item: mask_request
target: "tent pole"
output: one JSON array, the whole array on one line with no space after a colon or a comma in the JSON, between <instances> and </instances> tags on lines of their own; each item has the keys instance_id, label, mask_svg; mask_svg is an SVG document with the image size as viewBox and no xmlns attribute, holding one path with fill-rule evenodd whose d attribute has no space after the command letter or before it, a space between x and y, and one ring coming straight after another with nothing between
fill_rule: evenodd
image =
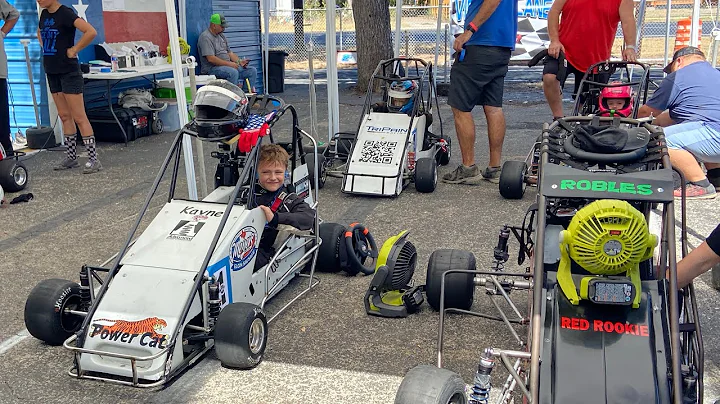
<instances>
[{"instance_id":1,"label":"tent pole","mask_svg":"<svg viewBox=\"0 0 720 404\"><path fill-rule=\"evenodd\" d=\"M694 3L692 13L691 33L690 38L690 46L698 47L699 43L699 39L697 34L699 29L701 29L699 22L701 6L701 0L694 0Z\"/></svg>"},{"instance_id":2,"label":"tent pole","mask_svg":"<svg viewBox=\"0 0 720 404\"><path fill-rule=\"evenodd\" d=\"M189 122L188 117L187 100L185 92L184 83L183 65L181 56L172 58L174 84L178 105L179 122L182 128ZM183 151L187 181L189 199L193 200L197 200L197 190L191 137L186 134L183 137ZM176 17L174 0L165 0L165 7L169 36L169 41L172 55L181 55L179 43L179 35Z\"/></svg>"},{"instance_id":3,"label":"tent pole","mask_svg":"<svg viewBox=\"0 0 720 404\"><path fill-rule=\"evenodd\" d=\"M335 133L339 132L339 100L337 74L337 54L336 31L336 0L326 0L326 60L327 66L326 70L328 99L328 141L330 141Z\"/></svg>"},{"instance_id":4,"label":"tent pole","mask_svg":"<svg viewBox=\"0 0 720 404\"><path fill-rule=\"evenodd\" d=\"M669 54L670 29L671 19L671 14L672 0L667 0L666 7L667 7L666 12L666 30L664 52L663 66L666 66L668 64Z\"/></svg>"},{"instance_id":5,"label":"tent pole","mask_svg":"<svg viewBox=\"0 0 720 404\"><path fill-rule=\"evenodd\" d=\"M401 40L401 28L402 6L402 0L396 0L396 20L395 25L396 23L395 34L395 41L394 58L400 58Z\"/></svg>"}]
</instances>

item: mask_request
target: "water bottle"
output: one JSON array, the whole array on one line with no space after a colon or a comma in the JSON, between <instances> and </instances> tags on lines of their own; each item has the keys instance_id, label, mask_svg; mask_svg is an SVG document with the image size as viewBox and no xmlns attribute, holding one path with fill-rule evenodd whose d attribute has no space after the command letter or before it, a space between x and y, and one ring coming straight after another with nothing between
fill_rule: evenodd
<instances>
[{"instance_id":1,"label":"water bottle","mask_svg":"<svg viewBox=\"0 0 720 404\"><path fill-rule=\"evenodd\" d=\"M111 70L112 72L116 72L119 68L118 65L118 58L116 54L114 52L111 57Z\"/></svg>"}]
</instances>

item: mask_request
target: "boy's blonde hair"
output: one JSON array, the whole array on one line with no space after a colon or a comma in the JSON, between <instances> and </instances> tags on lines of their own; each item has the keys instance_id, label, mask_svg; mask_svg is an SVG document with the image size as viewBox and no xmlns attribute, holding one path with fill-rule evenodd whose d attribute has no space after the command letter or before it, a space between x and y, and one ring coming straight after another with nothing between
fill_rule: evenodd
<instances>
[{"instance_id":1,"label":"boy's blonde hair","mask_svg":"<svg viewBox=\"0 0 720 404\"><path fill-rule=\"evenodd\" d=\"M276 144L267 144L260 147L258 165L265 163L277 163L282 165L287 169L289 162L289 155L286 150L282 147Z\"/></svg>"}]
</instances>

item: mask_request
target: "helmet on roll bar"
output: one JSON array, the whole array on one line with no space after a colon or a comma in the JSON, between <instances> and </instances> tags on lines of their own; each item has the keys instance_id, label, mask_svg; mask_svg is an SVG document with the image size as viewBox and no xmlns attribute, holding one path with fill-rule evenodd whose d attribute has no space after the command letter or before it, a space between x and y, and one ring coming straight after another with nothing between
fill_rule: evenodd
<instances>
[{"instance_id":1,"label":"helmet on roll bar","mask_svg":"<svg viewBox=\"0 0 720 404\"><path fill-rule=\"evenodd\" d=\"M218 79L209 82L198 90L193 105L194 121L198 137L210 140L222 140L230 138L238 134L238 130L246 125L249 115L248 99L242 89L226 80Z\"/></svg>"},{"instance_id":2,"label":"helmet on roll bar","mask_svg":"<svg viewBox=\"0 0 720 404\"><path fill-rule=\"evenodd\" d=\"M415 97L418 90L418 84L413 80L406 80L402 81L393 81L390 85L387 93L388 97L387 105L389 111L393 112L408 113L412 112Z\"/></svg>"}]
</instances>

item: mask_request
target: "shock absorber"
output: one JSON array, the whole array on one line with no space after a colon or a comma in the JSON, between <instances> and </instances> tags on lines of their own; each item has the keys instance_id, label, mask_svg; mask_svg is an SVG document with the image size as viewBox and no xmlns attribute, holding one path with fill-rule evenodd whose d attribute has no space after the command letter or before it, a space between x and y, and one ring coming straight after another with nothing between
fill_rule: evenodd
<instances>
[{"instance_id":1,"label":"shock absorber","mask_svg":"<svg viewBox=\"0 0 720 404\"><path fill-rule=\"evenodd\" d=\"M208 289L208 316L213 326L215 321L219 315L220 311L220 305L219 286L212 277Z\"/></svg>"},{"instance_id":2,"label":"shock absorber","mask_svg":"<svg viewBox=\"0 0 720 404\"><path fill-rule=\"evenodd\" d=\"M498 241L497 245L494 250L494 258L498 265L498 269L500 269L500 264L505 263L509 259L508 248L508 241L510 234L510 229L506 224L501 230L499 234Z\"/></svg>"},{"instance_id":3,"label":"shock absorber","mask_svg":"<svg viewBox=\"0 0 720 404\"><path fill-rule=\"evenodd\" d=\"M494 359L489 349L486 349L481 356L477 371L474 379L474 383L470 397L469 404L486 404L490 397L491 384L490 381L490 374L494 366Z\"/></svg>"},{"instance_id":4,"label":"shock absorber","mask_svg":"<svg viewBox=\"0 0 720 404\"><path fill-rule=\"evenodd\" d=\"M80 284L81 310L86 310L90 307L91 303L90 285L89 278L89 270L87 266L83 265L80 271L79 277L80 279Z\"/></svg>"}]
</instances>

